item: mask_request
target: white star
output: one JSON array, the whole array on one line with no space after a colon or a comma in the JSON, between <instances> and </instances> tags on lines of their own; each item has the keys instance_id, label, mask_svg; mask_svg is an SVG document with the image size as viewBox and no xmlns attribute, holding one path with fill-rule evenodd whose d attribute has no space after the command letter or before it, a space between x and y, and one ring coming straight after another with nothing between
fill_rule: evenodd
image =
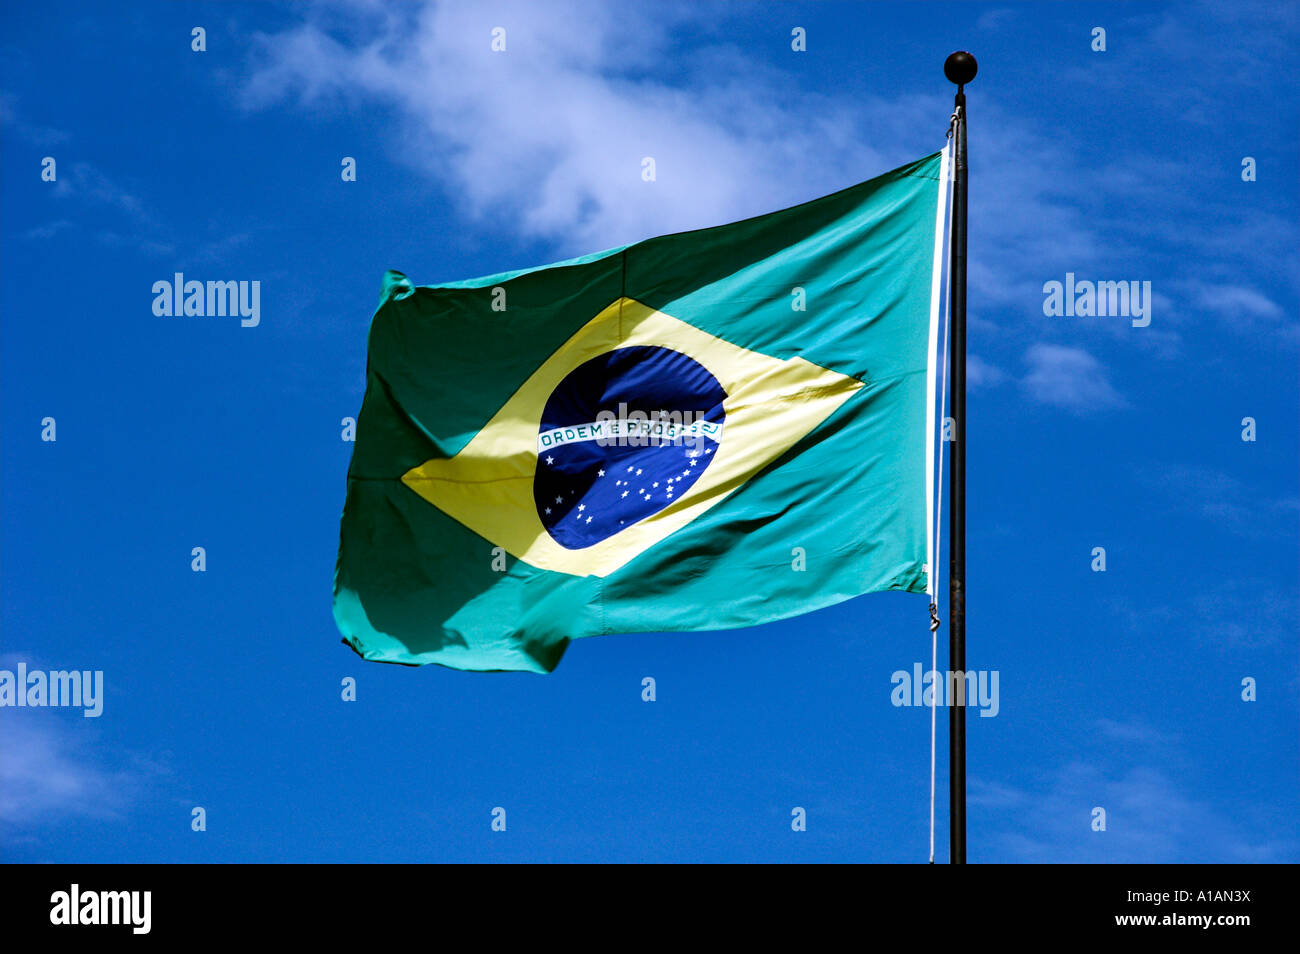
<instances>
[{"instance_id":1,"label":"white star","mask_svg":"<svg viewBox=\"0 0 1300 954\"><path fill-rule=\"evenodd\" d=\"M642 469L638 468L636 471L636 475L638 475L638 476L642 474Z\"/></svg>"},{"instance_id":2,"label":"white star","mask_svg":"<svg viewBox=\"0 0 1300 954\"><path fill-rule=\"evenodd\" d=\"M553 464L553 457L549 456L546 458L546 462L549 466Z\"/></svg>"},{"instance_id":3,"label":"white star","mask_svg":"<svg viewBox=\"0 0 1300 954\"><path fill-rule=\"evenodd\" d=\"M621 497L624 498L628 495L629 491L623 491Z\"/></svg>"},{"instance_id":4,"label":"white star","mask_svg":"<svg viewBox=\"0 0 1300 954\"><path fill-rule=\"evenodd\" d=\"M598 472L598 477L602 477L606 475L604 469L600 469Z\"/></svg>"},{"instance_id":5,"label":"white star","mask_svg":"<svg viewBox=\"0 0 1300 954\"><path fill-rule=\"evenodd\" d=\"M544 513L548 515L552 512L550 507L546 507L548 508L545 508Z\"/></svg>"},{"instance_id":6,"label":"white star","mask_svg":"<svg viewBox=\"0 0 1300 954\"><path fill-rule=\"evenodd\" d=\"M644 488L640 488L638 491L638 494L644 494Z\"/></svg>"},{"instance_id":7,"label":"white star","mask_svg":"<svg viewBox=\"0 0 1300 954\"><path fill-rule=\"evenodd\" d=\"M633 466L628 466L627 469L628 472L630 472L634 469Z\"/></svg>"},{"instance_id":8,"label":"white star","mask_svg":"<svg viewBox=\"0 0 1300 954\"><path fill-rule=\"evenodd\" d=\"M579 508L578 506L579 511L584 511L585 509L585 504L579 504Z\"/></svg>"},{"instance_id":9,"label":"white star","mask_svg":"<svg viewBox=\"0 0 1300 954\"><path fill-rule=\"evenodd\" d=\"M652 487L656 488L659 486L659 482L654 482L652 485Z\"/></svg>"},{"instance_id":10,"label":"white star","mask_svg":"<svg viewBox=\"0 0 1300 954\"><path fill-rule=\"evenodd\" d=\"M697 460L693 459L689 462L691 467L695 467L698 462Z\"/></svg>"},{"instance_id":11,"label":"white star","mask_svg":"<svg viewBox=\"0 0 1300 954\"><path fill-rule=\"evenodd\" d=\"M592 518L591 516L587 516L586 520L585 522L589 524L591 522Z\"/></svg>"},{"instance_id":12,"label":"white star","mask_svg":"<svg viewBox=\"0 0 1300 954\"><path fill-rule=\"evenodd\" d=\"M682 474L683 477L688 476L690 472L688 471L684 471Z\"/></svg>"},{"instance_id":13,"label":"white star","mask_svg":"<svg viewBox=\"0 0 1300 954\"><path fill-rule=\"evenodd\" d=\"M708 448L705 452L707 454L711 454L712 452L712 448Z\"/></svg>"},{"instance_id":14,"label":"white star","mask_svg":"<svg viewBox=\"0 0 1300 954\"><path fill-rule=\"evenodd\" d=\"M563 502L563 498L561 496L557 496L556 501L554 501L558 504Z\"/></svg>"}]
</instances>

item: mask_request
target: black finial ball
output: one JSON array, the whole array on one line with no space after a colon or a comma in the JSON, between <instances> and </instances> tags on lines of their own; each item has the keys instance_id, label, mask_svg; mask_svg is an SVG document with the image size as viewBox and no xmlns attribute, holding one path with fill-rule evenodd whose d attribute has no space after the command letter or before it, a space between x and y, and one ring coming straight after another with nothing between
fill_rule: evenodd
<instances>
[{"instance_id":1,"label":"black finial ball","mask_svg":"<svg viewBox=\"0 0 1300 954\"><path fill-rule=\"evenodd\" d=\"M974 56L968 52L958 51L949 55L944 64L944 72L949 81L960 86L968 83L975 78L979 66Z\"/></svg>"}]
</instances>

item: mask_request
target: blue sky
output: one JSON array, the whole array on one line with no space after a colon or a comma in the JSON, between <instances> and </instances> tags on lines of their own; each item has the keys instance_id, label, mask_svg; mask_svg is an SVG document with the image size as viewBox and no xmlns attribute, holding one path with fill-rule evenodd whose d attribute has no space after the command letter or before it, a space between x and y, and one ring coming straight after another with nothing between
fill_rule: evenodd
<instances>
[{"instance_id":1,"label":"blue sky","mask_svg":"<svg viewBox=\"0 0 1300 954\"><path fill-rule=\"evenodd\" d=\"M0 13L0 667L104 670L104 715L59 709L0 709L0 853L6 861L925 861L929 714L891 704L891 674L930 659L924 598L886 592L748 631L603 637L574 643L554 675L478 674L366 664L340 643L329 606L349 447L339 432L363 396L366 329L387 267L425 284L499 272L780 208L870 177L940 148L952 103L942 59L965 47L981 61L970 99L969 666L1001 674L998 716L969 719L971 861L1300 861L1297 784L1298 386L1295 6L1236 4L929 4L458 5L139 3L123 9L55 2ZM261 281L261 321L155 317L151 285L179 271L192 278ZM1042 284L1077 278L1152 282L1152 322L1045 316ZM946 860L945 752L940 748L939 860ZM657 158L657 182L640 181L644 155ZM658 701L641 702L642 677L657 679ZM207 572L191 572L192 547L206 547ZM342 157L357 159L357 182L340 180ZM506 27L506 52L489 51L494 26ZM792 807L807 809L807 831L791 831ZM340 680L357 679L357 701L341 701ZM1107 572L1091 571L1093 547L1106 548ZM507 831L490 831L495 806L507 809ZM791 50L792 28L807 30L807 52ZM193 807L207 810L207 831L191 831ZM1257 702L1240 698L1245 677L1257 680ZM206 29L206 51L191 50L192 28ZM1242 441L1242 418L1256 419L1257 440ZM55 418L57 441L41 440L43 418Z\"/></svg>"}]
</instances>

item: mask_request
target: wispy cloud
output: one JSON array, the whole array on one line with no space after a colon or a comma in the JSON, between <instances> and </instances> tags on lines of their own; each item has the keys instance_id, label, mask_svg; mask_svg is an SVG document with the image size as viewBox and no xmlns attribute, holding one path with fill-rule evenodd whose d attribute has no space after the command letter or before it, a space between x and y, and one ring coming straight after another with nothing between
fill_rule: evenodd
<instances>
[{"instance_id":1,"label":"wispy cloud","mask_svg":"<svg viewBox=\"0 0 1300 954\"><path fill-rule=\"evenodd\" d=\"M140 224L147 225L157 224L145 210L143 201L134 193L115 181L93 164L82 160L60 167L59 176L54 185L55 194L62 197L73 196L90 202L108 206L126 214Z\"/></svg>"},{"instance_id":2,"label":"wispy cloud","mask_svg":"<svg viewBox=\"0 0 1300 954\"><path fill-rule=\"evenodd\" d=\"M1131 721L1121 721L1104 718L1097 720L1097 728L1107 737L1121 742L1137 744L1147 747L1166 747L1176 742L1176 737L1162 731L1141 720Z\"/></svg>"},{"instance_id":3,"label":"wispy cloud","mask_svg":"<svg viewBox=\"0 0 1300 954\"><path fill-rule=\"evenodd\" d=\"M1060 407L1078 414L1123 407L1128 403L1111 385L1106 371L1092 355L1080 348L1038 343L1031 346L1024 357L1029 369L1022 382L1028 394L1036 401L1051 406Z\"/></svg>"},{"instance_id":4,"label":"wispy cloud","mask_svg":"<svg viewBox=\"0 0 1300 954\"><path fill-rule=\"evenodd\" d=\"M1007 376L1005 372L974 354L967 356L967 383L972 389L995 386L1003 382Z\"/></svg>"},{"instance_id":5,"label":"wispy cloud","mask_svg":"<svg viewBox=\"0 0 1300 954\"><path fill-rule=\"evenodd\" d=\"M146 760L126 758L127 764L112 766L90 737L98 728L83 724L83 719L63 719L64 713L51 709L31 710L6 709L0 717L4 724L0 739L0 824L26 831L68 817L113 819L122 817L150 779L162 770Z\"/></svg>"},{"instance_id":6,"label":"wispy cloud","mask_svg":"<svg viewBox=\"0 0 1300 954\"><path fill-rule=\"evenodd\" d=\"M9 838L18 833L38 833L43 826L73 817L109 820L123 818L149 785L171 772L163 765L136 752L107 753L100 742L102 730L78 710L7 707L0 711L0 826ZM0 653L0 667L14 672L21 661L31 671L49 669L43 662L23 653Z\"/></svg>"},{"instance_id":7,"label":"wispy cloud","mask_svg":"<svg viewBox=\"0 0 1300 954\"><path fill-rule=\"evenodd\" d=\"M1286 582L1251 576L1197 584L1189 595L1180 595L1174 599L1152 595L1140 600L1124 597L1113 600L1110 606L1126 630L1144 639L1163 633L1176 632L1198 645L1215 647L1227 653L1281 647L1300 627L1300 606L1293 592L1287 592Z\"/></svg>"},{"instance_id":8,"label":"wispy cloud","mask_svg":"<svg viewBox=\"0 0 1300 954\"><path fill-rule=\"evenodd\" d=\"M23 238L30 240L42 240L51 238L65 230L73 228L73 224L68 219L61 219L34 227L23 233Z\"/></svg>"},{"instance_id":9,"label":"wispy cloud","mask_svg":"<svg viewBox=\"0 0 1300 954\"><path fill-rule=\"evenodd\" d=\"M209 221L206 236L190 231L183 234L154 213L137 191L90 162L78 161L58 168L58 178L52 186L53 195L62 202L65 216L30 228L21 234L28 241L46 241L67 233L81 231L101 244L113 249L132 248L154 257L185 256L185 260L197 265L218 262L250 245L255 234L247 229L223 234Z\"/></svg>"},{"instance_id":10,"label":"wispy cloud","mask_svg":"<svg viewBox=\"0 0 1300 954\"><path fill-rule=\"evenodd\" d=\"M1255 319L1276 320L1284 315L1283 309L1268 297L1252 288L1235 284L1211 284L1201 281L1187 282L1184 288L1189 299L1194 305L1228 320L1249 322Z\"/></svg>"},{"instance_id":11,"label":"wispy cloud","mask_svg":"<svg viewBox=\"0 0 1300 954\"><path fill-rule=\"evenodd\" d=\"M1011 860L1041 863L1195 863L1218 862L1253 863L1293 859L1295 843L1241 831L1236 820L1195 796L1162 768L1144 764L1113 773L1096 763L1074 762L1059 769L1040 790L1001 786L988 801L984 784L972 780L971 805L984 810L987 839ZM1105 810L1106 830L1091 830L1093 808Z\"/></svg>"},{"instance_id":12,"label":"wispy cloud","mask_svg":"<svg viewBox=\"0 0 1300 954\"><path fill-rule=\"evenodd\" d=\"M1232 88L1256 90L1259 76L1293 55L1295 37L1300 36L1300 19L1292 5L1262 0L1239 0L1230 7L1212 0L1197 0L1150 11L1137 7L1132 15L1112 21L1106 69L1075 67L1066 70L1063 78L1099 89L1127 93L1132 76L1149 66L1152 55L1158 55L1175 75L1195 76L1212 73L1216 79L1212 88L1204 84L1167 84L1146 94L1151 100L1183 115L1189 121L1208 124L1228 118L1225 91ZM1212 30L1215 42L1207 43L1205 30ZM1112 42L1117 35L1128 42Z\"/></svg>"},{"instance_id":13,"label":"wispy cloud","mask_svg":"<svg viewBox=\"0 0 1300 954\"><path fill-rule=\"evenodd\" d=\"M1047 771L1039 785L1012 785L972 777L968 801L985 834L985 841L1007 860L1044 863L1179 863L1230 862L1248 863L1293 860L1298 845L1275 832L1247 831L1241 820L1249 811L1227 813L1193 794L1197 787L1175 774L1183 758L1183 740L1144 722L1103 719L1096 722L1097 738L1106 751L1104 758L1078 758ZM1095 807L1105 810L1105 831L1092 830Z\"/></svg>"},{"instance_id":14,"label":"wispy cloud","mask_svg":"<svg viewBox=\"0 0 1300 954\"><path fill-rule=\"evenodd\" d=\"M1219 468L1196 464L1176 464L1145 464L1137 466L1134 472L1139 483L1147 489L1152 500L1165 507L1195 514L1243 536L1254 538L1281 536L1294 537L1296 516L1300 503L1293 495L1278 497L1246 484L1239 478Z\"/></svg>"},{"instance_id":15,"label":"wispy cloud","mask_svg":"<svg viewBox=\"0 0 1300 954\"><path fill-rule=\"evenodd\" d=\"M1006 28L1016 21L1018 15L1016 10L1004 7L988 10L981 14L976 23L976 30L998 31Z\"/></svg>"},{"instance_id":16,"label":"wispy cloud","mask_svg":"<svg viewBox=\"0 0 1300 954\"><path fill-rule=\"evenodd\" d=\"M58 165L56 179L50 188L55 199L63 203L62 217L28 229L22 234L25 239L36 241L49 240L63 233L81 230L103 244L114 247L132 246L152 255L169 255L175 251L174 245L163 237L170 231L148 208L136 191L124 185L94 164L83 160Z\"/></svg>"},{"instance_id":17,"label":"wispy cloud","mask_svg":"<svg viewBox=\"0 0 1300 954\"><path fill-rule=\"evenodd\" d=\"M25 118L18 106L18 100L13 94L0 92L0 125L6 133L39 148L47 148L62 144L70 140L70 134L63 130L54 127L33 123Z\"/></svg>"}]
</instances>

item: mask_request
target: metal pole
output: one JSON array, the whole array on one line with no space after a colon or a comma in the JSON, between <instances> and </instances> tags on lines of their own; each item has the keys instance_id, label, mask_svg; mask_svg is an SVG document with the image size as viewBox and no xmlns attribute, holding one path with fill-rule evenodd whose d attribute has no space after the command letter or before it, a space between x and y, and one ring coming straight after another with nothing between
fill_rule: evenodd
<instances>
[{"instance_id":1,"label":"metal pole","mask_svg":"<svg viewBox=\"0 0 1300 954\"><path fill-rule=\"evenodd\" d=\"M966 803L965 556L966 384L966 298L967 196L966 109L964 86L976 76L978 65L971 53L960 51L950 55L943 66L946 77L958 87L955 97L956 128L954 135L954 197L952 215L950 315L951 341L951 402L953 426L949 460L949 554L949 681L955 692L949 700L950 842L950 864L966 864Z\"/></svg>"}]
</instances>

